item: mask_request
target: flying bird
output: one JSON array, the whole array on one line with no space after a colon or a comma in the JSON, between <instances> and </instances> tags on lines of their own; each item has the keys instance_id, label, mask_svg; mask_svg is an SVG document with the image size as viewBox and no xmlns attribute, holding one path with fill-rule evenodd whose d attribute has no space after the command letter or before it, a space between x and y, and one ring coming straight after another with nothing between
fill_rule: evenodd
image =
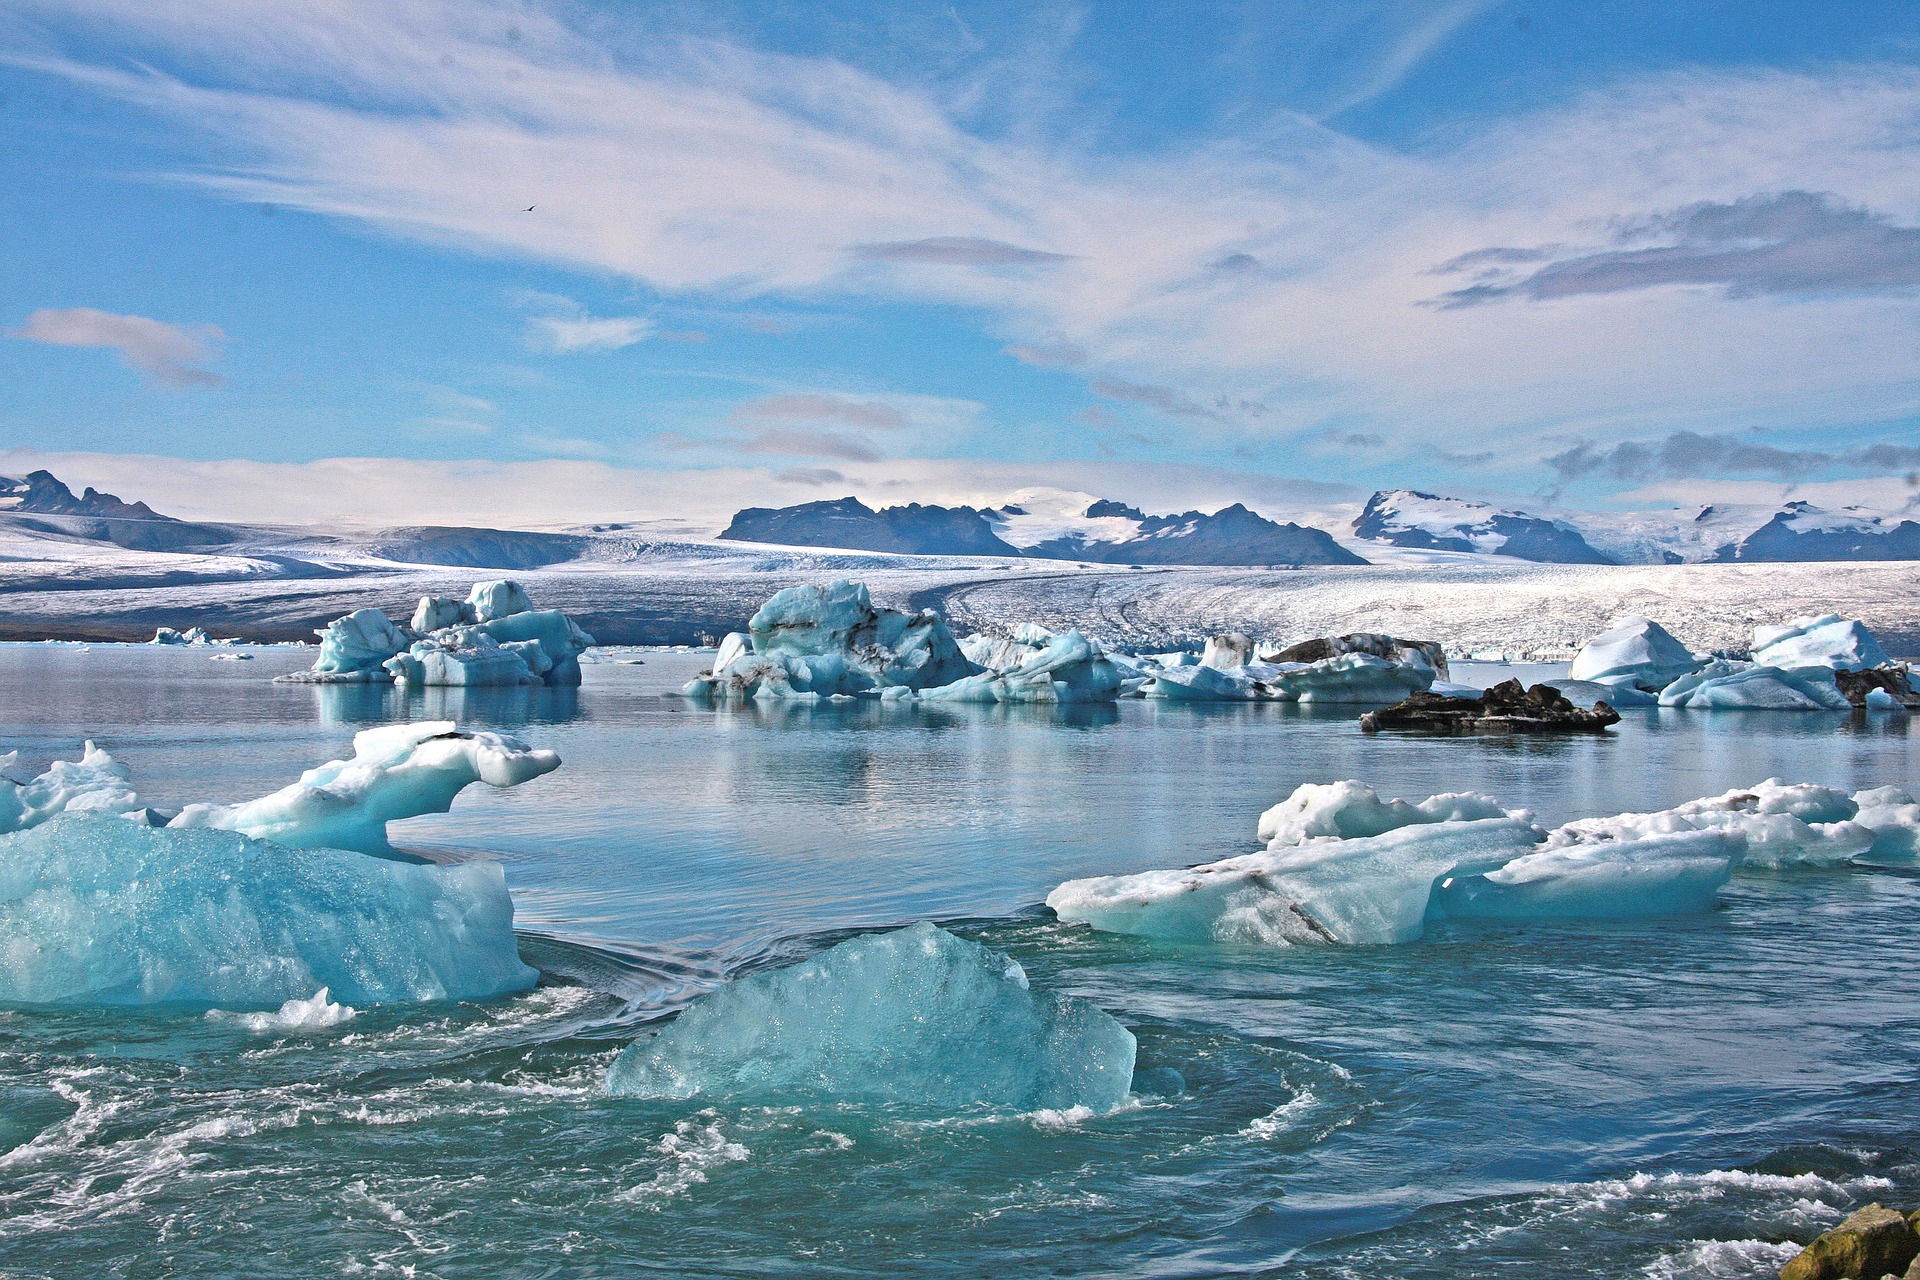
<instances>
[{"instance_id":1,"label":"flying bird","mask_svg":"<svg viewBox=\"0 0 1920 1280\"><path fill-rule=\"evenodd\" d=\"M533 211L536 206L527 206L524 211L530 212Z\"/></svg>"}]
</instances>

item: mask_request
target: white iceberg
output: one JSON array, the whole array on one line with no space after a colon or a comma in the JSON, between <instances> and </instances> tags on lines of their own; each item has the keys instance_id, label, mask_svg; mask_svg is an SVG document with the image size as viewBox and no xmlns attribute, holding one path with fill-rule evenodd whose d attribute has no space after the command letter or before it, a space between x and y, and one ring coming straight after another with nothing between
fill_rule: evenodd
<instances>
[{"instance_id":1,"label":"white iceberg","mask_svg":"<svg viewBox=\"0 0 1920 1280\"><path fill-rule=\"evenodd\" d=\"M1801 617L1786 625L1755 627L1751 656L1754 665L1784 668L1823 667L1839 670L1857 671L1887 665L1892 661L1872 633L1862 623L1831 614Z\"/></svg>"},{"instance_id":2,"label":"white iceberg","mask_svg":"<svg viewBox=\"0 0 1920 1280\"><path fill-rule=\"evenodd\" d=\"M1649 836L1703 830L1730 831L1745 841L1744 865L1773 869L1800 866L1831 866L1850 862L1872 851L1891 858L1912 847L1914 833L1920 830L1920 809L1903 809L1902 792L1887 787L1855 796L1813 784L1787 784L1774 778L1754 786L1694 800L1667 810L1648 813L1629 813L1572 821L1549 835L1549 844L1598 843L1639 840Z\"/></svg>"},{"instance_id":3,"label":"white iceberg","mask_svg":"<svg viewBox=\"0 0 1920 1280\"><path fill-rule=\"evenodd\" d=\"M1141 692L1144 696L1177 701L1278 701L1310 704L1396 702L1413 692L1433 687L1439 673L1422 642L1402 642L1391 637L1362 634L1307 642L1290 650L1325 653L1314 661L1244 660L1256 646L1243 635L1214 636L1199 665L1148 666L1144 673L1150 677Z\"/></svg>"},{"instance_id":4,"label":"white iceberg","mask_svg":"<svg viewBox=\"0 0 1920 1280\"><path fill-rule=\"evenodd\" d=\"M1631 840L1590 843L1553 843L1485 873L1448 878L1439 884L1432 906L1436 913L1455 918L1530 920L1562 918L1615 919L1696 912L1709 908L1744 854L1740 836L1724 830L1657 833Z\"/></svg>"},{"instance_id":5,"label":"white iceberg","mask_svg":"<svg viewBox=\"0 0 1920 1280\"><path fill-rule=\"evenodd\" d=\"M407 646L409 638L379 609L362 608L335 620L316 632L320 639L320 651L310 674L323 678L320 682L385 680L384 663Z\"/></svg>"},{"instance_id":6,"label":"white iceberg","mask_svg":"<svg viewBox=\"0 0 1920 1280\"><path fill-rule=\"evenodd\" d=\"M1659 706L1696 709L1851 710L1851 704L1839 688L1832 669L1818 666L1789 669L1716 659L1700 670L1674 679L1659 695Z\"/></svg>"},{"instance_id":7,"label":"white iceberg","mask_svg":"<svg viewBox=\"0 0 1920 1280\"><path fill-rule=\"evenodd\" d=\"M1584 644L1572 662L1568 675L1569 679L1608 684L1625 684L1656 693L1678 678L1696 670L1704 664L1659 624L1637 614L1618 618L1612 628Z\"/></svg>"},{"instance_id":8,"label":"white iceberg","mask_svg":"<svg viewBox=\"0 0 1920 1280\"><path fill-rule=\"evenodd\" d=\"M1624 680L1616 683L1605 683L1567 678L1558 678L1540 682L1557 690L1576 706L1590 706L1603 700L1616 709L1659 705L1659 696Z\"/></svg>"},{"instance_id":9,"label":"white iceberg","mask_svg":"<svg viewBox=\"0 0 1920 1280\"><path fill-rule=\"evenodd\" d=\"M1265 673L1263 681L1279 700L1309 704L1395 702L1414 692L1429 689L1438 677L1435 669L1414 650L1401 660L1381 658L1364 652L1349 652L1303 665L1277 664Z\"/></svg>"},{"instance_id":10,"label":"white iceberg","mask_svg":"<svg viewBox=\"0 0 1920 1280\"><path fill-rule=\"evenodd\" d=\"M157 628L154 637L148 643L152 645L169 646L204 646L217 643L204 628L197 626L191 627L184 632L170 627L161 626Z\"/></svg>"},{"instance_id":11,"label":"white iceberg","mask_svg":"<svg viewBox=\"0 0 1920 1280\"><path fill-rule=\"evenodd\" d=\"M1399 799L1383 800L1374 788L1355 779L1323 784L1302 784L1286 799L1262 813L1256 827L1257 836L1271 851L1324 840L1342 840L1380 835L1409 825L1505 818L1528 818L1526 811L1507 811L1493 798L1480 793L1442 793L1414 803Z\"/></svg>"},{"instance_id":12,"label":"white iceberg","mask_svg":"<svg viewBox=\"0 0 1920 1280\"><path fill-rule=\"evenodd\" d=\"M1110 1015L1085 1001L1055 993L1033 993L1020 966L1008 957L922 922L906 929L850 939L799 965L737 979L695 1003L664 1029L625 1048L609 1070L605 1086L611 1094L651 1098L828 1099L948 1110L979 1106L1020 1112L1081 1107L1104 1113L1126 1101L1137 1049L1133 1035Z\"/></svg>"},{"instance_id":13,"label":"white iceberg","mask_svg":"<svg viewBox=\"0 0 1920 1280\"><path fill-rule=\"evenodd\" d=\"M1200 657L1199 665L1223 671L1245 667L1252 658L1255 646L1253 639L1243 633L1234 632L1216 635L1209 638Z\"/></svg>"},{"instance_id":14,"label":"white iceberg","mask_svg":"<svg viewBox=\"0 0 1920 1280\"><path fill-rule=\"evenodd\" d=\"M325 988L348 1004L488 998L532 987L537 974L520 960L512 929L512 904L498 863L472 862L451 866L413 864L337 850L292 850L229 831L158 829L107 816L67 815L25 831L0 836L0 1004L109 1004L195 1003L272 1008Z\"/></svg>"},{"instance_id":15,"label":"white iceberg","mask_svg":"<svg viewBox=\"0 0 1920 1280\"><path fill-rule=\"evenodd\" d=\"M0 833L28 829L64 812L122 815L135 813L141 807L127 769L89 740L78 762L56 761L44 773L26 782L16 782L3 775L18 767L18 751L0 755Z\"/></svg>"},{"instance_id":16,"label":"white iceberg","mask_svg":"<svg viewBox=\"0 0 1920 1280\"><path fill-rule=\"evenodd\" d=\"M535 609L523 588L512 580L476 583L465 602L450 597L422 596L407 629L399 628L379 609L360 609L320 629L321 652L311 670L280 677L284 682L325 683L390 680L403 685L445 686L578 685L582 677L578 659L595 641L560 611Z\"/></svg>"},{"instance_id":17,"label":"white iceberg","mask_svg":"<svg viewBox=\"0 0 1920 1280\"><path fill-rule=\"evenodd\" d=\"M942 619L931 610L912 615L873 606L866 585L840 580L825 585L788 588L776 593L750 618L747 639L751 652L736 642L724 646L727 659L687 685L684 691L690 697L732 699L817 699L878 694L887 688L928 689L974 674L977 665L967 660Z\"/></svg>"},{"instance_id":18,"label":"white iceberg","mask_svg":"<svg viewBox=\"0 0 1920 1280\"><path fill-rule=\"evenodd\" d=\"M510 736L487 732L464 733L451 721L432 721L367 729L355 735L353 759L329 762L305 772L298 781L267 796L235 805L197 804L187 806L167 825L172 828L217 828L236 831L291 848L325 847L379 853L390 851L385 824L403 818L448 811L455 796L469 784L481 781L500 788L518 785L558 768L561 759L551 750L530 748Z\"/></svg>"}]
</instances>

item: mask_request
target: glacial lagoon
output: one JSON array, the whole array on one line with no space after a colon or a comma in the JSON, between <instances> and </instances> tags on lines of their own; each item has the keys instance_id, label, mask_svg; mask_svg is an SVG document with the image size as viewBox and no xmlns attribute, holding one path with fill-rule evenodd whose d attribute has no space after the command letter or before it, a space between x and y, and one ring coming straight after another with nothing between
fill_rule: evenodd
<instances>
[{"instance_id":1,"label":"glacial lagoon","mask_svg":"<svg viewBox=\"0 0 1920 1280\"><path fill-rule=\"evenodd\" d=\"M1300 783L1362 778L1391 796L1478 789L1551 822L1675 805L1775 776L1851 790L1920 781L1920 752L1905 715L1628 709L1604 736L1433 739L1358 732L1355 707L1254 704L711 706L673 696L710 656L658 651L586 666L583 686L464 689L274 685L312 651L256 648L249 662L212 661L206 649L0 645L0 741L33 770L95 738L130 768L146 802L167 808L259 797L346 749L355 731L402 720L451 719L558 751L564 767L514 790L469 789L448 814L394 824L395 843L434 860L497 859L514 897L522 956L544 974L534 991L477 1004L371 1005L333 1026L283 1028L186 1008L0 1010L0 1276L622 1275L1585 1276L1762 1277L1856 1202L1911 1203L1919 1192L1920 876L1903 869L1744 872L1706 914L1615 922L1438 923L1404 946L1268 948L1169 944L1063 926L1038 904L1062 880L1208 862L1253 849L1256 817ZM858 933L930 919L1017 962L1035 989L1079 996L1120 1019L1139 1042L1134 1099L1108 1114L915 1108L803 1098L610 1098L602 1081L620 1051L729 979L803 961ZM1456 667L1473 684L1544 671Z\"/></svg>"}]
</instances>

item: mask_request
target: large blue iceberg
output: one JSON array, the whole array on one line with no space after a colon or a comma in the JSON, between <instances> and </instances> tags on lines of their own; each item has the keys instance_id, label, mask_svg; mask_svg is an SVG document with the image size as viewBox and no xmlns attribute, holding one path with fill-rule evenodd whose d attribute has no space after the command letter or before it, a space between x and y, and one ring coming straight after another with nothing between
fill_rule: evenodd
<instances>
[{"instance_id":1,"label":"large blue iceberg","mask_svg":"<svg viewBox=\"0 0 1920 1280\"><path fill-rule=\"evenodd\" d=\"M899 931L857 937L793 967L741 978L697 1002L657 1034L635 1042L622 1052L607 1074L609 1093L650 1098L740 1097L845 1100L947 1110L977 1106L1017 1111L1082 1107L1105 1112L1123 1103L1131 1086L1135 1037L1111 1016L1079 998L1031 992L1024 971L1010 958L923 922Z\"/></svg>"},{"instance_id":2,"label":"large blue iceberg","mask_svg":"<svg viewBox=\"0 0 1920 1280\"><path fill-rule=\"evenodd\" d=\"M593 644L594 639L558 610L536 610L523 588L509 579L475 584L467 599L422 596L408 626L399 626L377 609L362 609L336 619L318 632L321 652L310 670L280 677L287 681L310 683L389 682L427 686L578 685L582 677L577 657Z\"/></svg>"},{"instance_id":3,"label":"large blue iceberg","mask_svg":"<svg viewBox=\"0 0 1920 1280\"><path fill-rule=\"evenodd\" d=\"M531 988L537 975L519 959L512 929L512 906L499 865L488 861L438 867L327 849L293 850L226 830L158 829L119 817L70 814L0 837L0 1004L212 1004L271 1008L326 988L349 1004L487 998Z\"/></svg>"}]
</instances>

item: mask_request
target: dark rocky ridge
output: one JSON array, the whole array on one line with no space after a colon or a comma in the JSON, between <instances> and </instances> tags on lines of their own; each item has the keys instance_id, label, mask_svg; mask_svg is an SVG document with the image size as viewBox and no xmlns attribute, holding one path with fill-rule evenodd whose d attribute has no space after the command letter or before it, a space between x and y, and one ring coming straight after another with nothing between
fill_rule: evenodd
<instances>
[{"instance_id":1,"label":"dark rocky ridge","mask_svg":"<svg viewBox=\"0 0 1920 1280\"><path fill-rule=\"evenodd\" d=\"M1792 526L1796 519L1824 514L1824 510L1804 501L1788 503L1773 518L1735 545L1722 548L1715 558L1722 561L1796 562L1854 560L1920 560L1920 524L1908 519L1891 524L1872 518L1862 518L1858 527L1797 529Z\"/></svg>"},{"instance_id":2,"label":"dark rocky ridge","mask_svg":"<svg viewBox=\"0 0 1920 1280\"><path fill-rule=\"evenodd\" d=\"M916 504L873 510L852 496L843 499L813 502L782 508L750 508L739 511L719 537L726 540L800 546L815 546L909 554L1019 556L1021 552L997 537L984 512L968 507L949 508Z\"/></svg>"},{"instance_id":3,"label":"dark rocky ridge","mask_svg":"<svg viewBox=\"0 0 1920 1280\"><path fill-rule=\"evenodd\" d=\"M232 541L231 532L221 526L190 523L156 513L143 502L127 503L115 495L87 488L78 496L63 482L46 470L37 470L24 477L0 477L0 514L16 525L39 532L106 542L133 550L177 550L223 544Z\"/></svg>"},{"instance_id":4,"label":"dark rocky ridge","mask_svg":"<svg viewBox=\"0 0 1920 1280\"><path fill-rule=\"evenodd\" d=\"M1413 730L1444 734L1465 734L1495 732L1546 733L1603 731L1621 718L1604 700L1587 709L1576 707L1559 690L1543 683L1524 689L1518 680L1507 680L1488 689L1477 699L1418 691L1393 706L1365 713L1359 723L1366 733L1386 729Z\"/></svg>"}]
</instances>

